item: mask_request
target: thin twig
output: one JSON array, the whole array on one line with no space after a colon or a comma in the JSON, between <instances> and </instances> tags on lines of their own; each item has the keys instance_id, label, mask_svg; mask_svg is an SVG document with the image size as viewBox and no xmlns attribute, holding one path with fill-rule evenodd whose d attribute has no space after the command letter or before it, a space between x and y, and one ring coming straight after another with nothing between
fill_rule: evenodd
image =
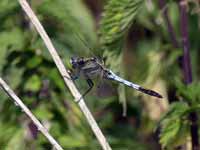
<instances>
[{"instance_id":1,"label":"thin twig","mask_svg":"<svg viewBox=\"0 0 200 150\"><path fill-rule=\"evenodd\" d=\"M26 0L19 0L19 2L21 6L30 19L33 24L43 40L53 59L60 73L64 80L66 85L70 90L72 94L75 98L75 102L77 102L80 108L84 114L88 122L97 138L99 142L104 150L111 150L111 148L106 140L106 139L98 126L91 113L87 107L81 95L75 86L72 80L70 80L70 77L65 68L65 67L55 49L50 39L45 31L43 27L34 13L30 7Z\"/></svg>"},{"instance_id":2,"label":"thin twig","mask_svg":"<svg viewBox=\"0 0 200 150\"><path fill-rule=\"evenodd\" d=\"M63 150L63 149L56 141L48 132L47 130L40 122L31 112L26 106L14 92L0 76L0 85L10 98L14 100L15 105L19 106L22 110L33 122L37 127L40 132L46 137L56 150Z\"/></svg>"},{"instance_id":3,"label":"thin twig","mask_svg":"<svg viewBox=\"0 0 200 150\"><path fill-rule=\"evenodd\" d=\"M157 1L159 2L159 7L161 11L163 16L163 20L165 21L168 32L170 39L171 42L173 47L177 49L178 47L179 49L179 43L177 39L177 37L175 33L175 31L170 18L168 12L168 3L167 5L166 0L161 0ZM168 93L168 99L170 103L175 101L176 97L176 88L173 86L169 88ZM179 59L181 58L177 58L177 62L179 65Z\"/></svg>"},{"instance_id":4,"label":"thin twig","mask_svg":"<svg viewBox=\"0 0 200 150\"><path fill-rule=\"evenodd\" d=\"M172 24L168 15L168 9L166 3L166 1L164 0L159 0L159 6L163 14L163 17L166 23L170 38L170 39L172 43L175 48L178 48L179 46L175 33L174 29L173 28Z\"/></svg>"},{"instance_id":5,"label":"thin twig","mask_svg":"<svg viewBox=\"0 0 200 150\"><path fill-rule=\"evenodd\" d=\"M184 80L186 85L188 85L192 83L192 71L190 58L189 47L189 42L188 27L188 23L187 6L187 1L185 0L180 0L179 3L180 19L181 33L182 37L183 53L183 66ZM198 117L196 112L191 112L189 115L189 119L191 123L190 130L191 133L192 147L193 150L199 150L200 148L199 144L198 127Z\"/></svg>"}]
</instances>

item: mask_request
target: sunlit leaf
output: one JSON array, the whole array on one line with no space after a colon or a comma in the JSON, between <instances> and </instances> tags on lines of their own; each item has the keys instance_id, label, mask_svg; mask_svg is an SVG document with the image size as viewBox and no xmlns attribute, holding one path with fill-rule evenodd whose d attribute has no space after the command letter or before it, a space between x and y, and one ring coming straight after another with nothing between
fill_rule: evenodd
<instances>
[{"instance_id":1,"label":"sunlit leaf","mask_svg":"<svg viewBox=\"0 0 200 150\"><path fill-rule=\"evenodd\" d=\"M60 143L64 146L62 147L69 148L74 148L81 147L79 148L86 146L86 141L83 140L85 139L72 138L74 137L69 136L65 135L67 136L63 136L59 138Z\"/></svg>"},{"instance_id":2,"label":"sunlit leaf","mask_svg":"<svg viewBox=\"0 0 200 150\"><path fill-rule=\"evenodd\" d=\"M53 116L53 115L50 111L49 109L48 111L48 109L45 105L41 105L37 107L37 108L34 112L34 113L39 119L44 120L50 120Z\"/></svg>"},{"instance_id":3,"label":"sunlit leaf","mask_svg":"<svg viewBox=\"0 0 200 150\"><path fill-rule=\"evenodd\" d=\"M168 112L162 117L160 122L161 126L160 141L163 147L171 147L178 146L182 144L186 141L186 137L188 136L189 128L189 124L186 119L187 119L187 112L189 108L187 104L182 102L176 102L171 105Z\"/></svg>"},{"instance_id":4,"label":"sunlit leaf","mask_svg":"<svg viewBox=\"0 0 200 150\"><path fill-rule=\"evenodd\" d=\"M31 58L30 58L27 63L26 65L29 69L37 67L42 61L42 59L40 57L36 56Z\"/></svg>"},{"instance_id":5,"label":"sunlit leaf","mask_svg":"<svg viewBox=\"0 0 200 150\"><path fill-rule=\"evenodd\" d=\"M105 9L102 20L101 19L100 34L100 39L102 44L107 46L115 42L119 42L124 35L126 30L128 30L131 24L132 24L139 9L140 8L141 8L143 0L124 0L120 1L116 0L110 0L106 6L105 5Z\"/></svg>"},{"instance_id":6,"label":"sunlit leaf","mask_svg":"<svg viewBox=\"0 0 200 150\"><path fill-rule=\"evenodd\" d=\"M24 149L25 145L23 139L24 134L24 130L22 129L20 130L16 131L18 132L13 133L13 135L11 139L9 141L7 145L4 149L7 150L20 150Z\"/></svg>"},{"instance_id":7,"label":"sunlit leaf","mask_svg":"<svg viewBox=\"0 0 200 150\"><path fill-rule=\"evenodd\" d=\"M41 80L39 76L35 75L33 75L33 76L29 78L27 82L26 81L25 85L24 89L26 90L29 90L35 92L39 91L39 90L41 87Z\"/></svg>"}]
</instances>

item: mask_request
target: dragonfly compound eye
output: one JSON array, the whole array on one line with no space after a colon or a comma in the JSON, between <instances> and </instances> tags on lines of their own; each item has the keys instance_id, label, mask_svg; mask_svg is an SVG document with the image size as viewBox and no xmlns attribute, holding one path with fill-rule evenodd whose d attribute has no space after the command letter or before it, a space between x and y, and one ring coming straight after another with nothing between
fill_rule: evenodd
<instances>
[{"instance_id":1,"label":"dragonfly compound eye","mask_svg":"<svg viewBox=\"0 0 200 150\"><path fill-rule=\"evenodd\" d=\"M79 61L78 62L79 65L83 65L84 64L84 60L82 59Z\"/></svg>"},{"instance_id":2,"label":"dragonfly compound eye","mask_svg":"<svg viewBox=\"0 0 200 150\"><path fill-rule=\"evenodd\" d=\"M70 62L73 68L76 68L77 66L77 62L75 58L74 60L73 56L70 60Z\"/></svg>"}]
</instances>

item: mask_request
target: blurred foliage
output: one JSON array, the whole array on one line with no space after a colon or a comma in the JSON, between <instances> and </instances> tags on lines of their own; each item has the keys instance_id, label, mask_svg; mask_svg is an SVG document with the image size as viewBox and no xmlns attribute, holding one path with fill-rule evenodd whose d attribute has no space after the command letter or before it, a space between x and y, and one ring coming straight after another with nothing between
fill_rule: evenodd
<instances>
[{"instance_id":1,"label":"blurred foliage","mask_svg":"<svg viewBox=\"0 0 200 150\"><path fill-rule=\"evenodd\" d=\"M199 39L199 19L198 4L191 0L188 4L189 26L189 31L191 50L191 55L192 69L194 81L191 85L187 86L183 83L183 74L181 69L182 47L178 48L174 48L171 42L168 30L157 1L145 0L108 0L103 2L102 16L100 19L95 17L97 13L88 8L93 7L90 0L71 0L30 0L31 6L36 13L67 67L69 67L69 58L74 55L83 56L100 55L106 58L106 65L114 71L127 79L156 90L162 94L165 98L161 101L142 94L124 86L117 86L113 83L113 88L118 89L118 94L107 98L96 97L93 91L86 97L86 103L92 112L113 149L120 150L141 150L166 148L167 149L175 149L186 142L190 135L188 115L192 112L197 112L199 115L200 87L199 50L200 46ZM99 144L78 107L73 101L73 97L65 86L54 63L43 42L16 0L11 2L8 0L0 0L0 17L1 21L0 28L0 74L9 84L23 101L48 129L55 139L66 149L80 150L101 149ZM51 149L51 146L42 134L39 133L30 120L23 113L18 107L14 104L1 89L0 113L0 149L24 150L29 149ZM181 41L179 13L176 1L167 1L167 5L170 19L175 31L178 41ZM122 117L122 108L118 101L123 101L127 100L127 117ZM86 86L84 81L78 81L76 83L82 94ZM155 115L162 116L160 120L151 119L152 110L158 110ZM163 109L166 101L177 101L170 104L168 110ZM153 131L156 126L159 133Z\"/></svg>"}]
</instances>

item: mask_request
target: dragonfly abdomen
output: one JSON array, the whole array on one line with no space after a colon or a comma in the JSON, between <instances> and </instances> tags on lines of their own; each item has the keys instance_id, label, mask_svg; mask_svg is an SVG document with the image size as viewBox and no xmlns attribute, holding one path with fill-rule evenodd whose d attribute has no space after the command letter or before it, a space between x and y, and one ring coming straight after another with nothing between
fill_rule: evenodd
<instances>
[{"instance_id":1,"label":"dragonfly abdomen","mask_svg":"<svg viewBox=\"0 0 200 150\"><path fill-rule=\"evenodd\" d=\"M109 71L106 76L107 79L114 80L126 85L133 88L137 90L139 90L139 88L140 86L131 82L124 79L118 76L111 71Z\"/></svg>"},{"instance_id":2,"label":"dragonfly abdomen","mask_svg":"<svg viewBox=\"0 0 200 150\"><path fill-rule=\"evenodd\" d=\"M146 94L160 98L163 98L160 94L152 90L146 89L142 87L139 87L138 91L140 91Z\"/></svg>"},{"instance_id":3,"label":"dragonfly abdomen","mask_svg":"<svg viewBox=\"0 0 200 150\"><path fill-rule=\"evenodd\" d=\"M137 90L146 94L160 98L162 98L162 96L156 92L152 90L146 89L138 85L123 79L121 80L117 80L120 82L124 84Z\"/></svg>"}]
</instances>

